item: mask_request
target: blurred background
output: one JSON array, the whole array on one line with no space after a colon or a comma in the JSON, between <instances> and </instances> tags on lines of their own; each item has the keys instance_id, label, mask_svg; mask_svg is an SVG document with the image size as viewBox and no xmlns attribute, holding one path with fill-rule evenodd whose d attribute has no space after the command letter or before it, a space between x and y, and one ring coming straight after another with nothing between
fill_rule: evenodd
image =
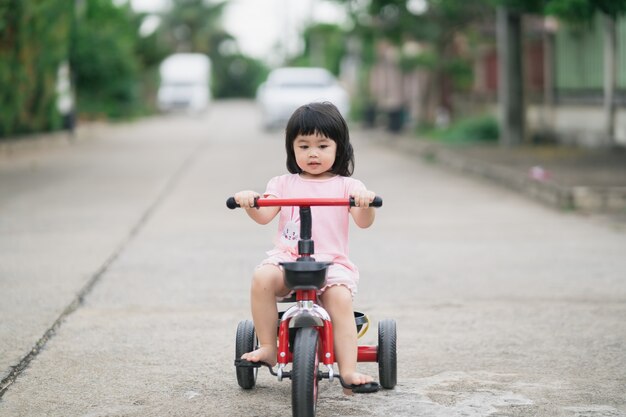
<instances>
[{"instance_id":1,"label":"blurred background","mask_svg":"<svg viewBox=\"0 0 626 417\"><path fill-rule=\"evenodd\" d=\"M257 98L262 107L267 128L280 123L279 108L288 113L294 107L286 102L315 98L348 101L343 110L351 122L453 142L473 141L498 142L507 145L551 143L617 147L626 145L626 0L265 0L75 0L60 2L1 0L0 5L0 140L29 133L75 128L78 123L94 120L125 120L175 110L203 111L211 101L232 98ZM309 76L285 75L288 79L267 78L270 71L283 67L316 67L327 71L314 82Z\"/></svg>"}]
</instances>

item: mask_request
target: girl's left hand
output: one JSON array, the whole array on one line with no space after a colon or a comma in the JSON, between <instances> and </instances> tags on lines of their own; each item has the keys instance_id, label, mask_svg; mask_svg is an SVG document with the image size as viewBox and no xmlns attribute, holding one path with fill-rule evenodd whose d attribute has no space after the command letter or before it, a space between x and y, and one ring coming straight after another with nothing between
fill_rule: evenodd
<instances>
[{"instance_id":1,"label":"girl's left hand","mask_svg":"<svg viewBox=\"0 0 626 417\"><path fill-rule=\"evenodd\" d=\"M370 203L373 201L376 195L373 191L367 190L358 190L351 193L351 197L353 197L355 202L356 207L368 208Z\"/></svg>"}]
</instances>

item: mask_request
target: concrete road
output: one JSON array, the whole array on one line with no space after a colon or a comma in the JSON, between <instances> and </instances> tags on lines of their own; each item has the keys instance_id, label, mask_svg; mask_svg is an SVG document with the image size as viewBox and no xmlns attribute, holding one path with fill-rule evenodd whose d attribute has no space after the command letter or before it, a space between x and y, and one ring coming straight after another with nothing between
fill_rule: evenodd
<instances>
[{"instance_id":1,"label":"concrete road","mask_svg":"<svg viewBox=\"0 0 626 417\"><path fill-rule=\"evenodd\" d=\"M276 225L257 226L242 213L225 209L225 198L244 187L262 191L268 178L285 172L281 133L263 133L255 107L249 102L218 103L203 117L177 116L95 129L74 145L19 152L0 161L0 374L3 379L0 416L290 416L290 381L279 382L262 370L253 392L239 389L232 364L237 321L248 318L249 274L268 248ZM626 416L626 234L591 219L550 209L496 186L454 174L384 146L353 130L356 158L355 176L386 199L372 229L352 231L352 259L361 267L361 282L355 305L373 319L394 318L398 324L399 375L396 389L375 394L345 397L337 383L321 382L318 416ZM375 326L362 339L363 344L376 344ZM376 364L361 364L361 370L377 375Z\"/></svg>"}]
</instances>

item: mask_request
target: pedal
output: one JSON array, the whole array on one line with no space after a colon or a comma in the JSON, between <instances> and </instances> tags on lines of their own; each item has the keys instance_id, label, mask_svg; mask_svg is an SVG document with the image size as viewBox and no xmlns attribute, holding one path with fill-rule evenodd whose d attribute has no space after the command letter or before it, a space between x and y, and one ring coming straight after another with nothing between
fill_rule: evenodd
<instances>
[{"instance_id":1,"label":"pedal","mask_svg":"<svg viewBox=\"0 0 626 417\"><path fill-rule=\"evenodd\" d=\"M291 379L291 371L285 371L284 372L283 367L279 367L276 373L275 374L272 370L272 375L277 376L278 380L278 381L282 381L283 378L286 378Z\"/></svg>"},{"instance_id":2,"label":"pedal","mask_svg":"<svg viewBox=\"0 0 626 417\"><path fill-rule=\"evenodd\" d=\"M333 368L329 365L327 365L328 369L328 372L318 372L318 380L324 379L328 379L330 381L328 382L333 382L335 375Z\"/></svg>"}]
</instances>

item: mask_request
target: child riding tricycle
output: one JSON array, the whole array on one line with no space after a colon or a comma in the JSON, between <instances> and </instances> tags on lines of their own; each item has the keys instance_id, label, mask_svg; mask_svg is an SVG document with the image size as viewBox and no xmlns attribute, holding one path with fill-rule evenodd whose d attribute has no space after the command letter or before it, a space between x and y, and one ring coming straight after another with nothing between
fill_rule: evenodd
<instances>
[{"instance_id":1,"label":"child riding tricycle","mask_svg":"<svg viewBox=\"0 0 626 417\"><path fill-rule=\"evenodd\" d=\"M286 133L287 167L290 173L270 179L263 197L254 191L238 192L226 202L229 208L242 207L252 219L261 224L266 224L279 214L279 225L273 249L254 271L251 292L251 306L254 323L247 320L240 322L237 330L235 363L238 383L244 390L255 386L258 367L265 366L280 380L289 377L292 381L292 403L294 416L314 416L319 379L338 379L345 390L358 393L377 392L381 387L389 389L396 385L396 327L393 319L379 322L378 346L357 346L357 329L365 323L364 316L353 311L352 302L359 278L358 270L348 257L348 222L350 215L358 227L367 228L374 222L375 208L382 206L382 200L359 181L351 178L354 158L345 120L331 103L312 103L297 109L287 124ZM356 372L357 362L378 362L380 386L371 376ZM279 315L276 302L287 300L297 303ZM335 362L339 365L339 375L332 369Z\"/></svg>"}]
</instances>

